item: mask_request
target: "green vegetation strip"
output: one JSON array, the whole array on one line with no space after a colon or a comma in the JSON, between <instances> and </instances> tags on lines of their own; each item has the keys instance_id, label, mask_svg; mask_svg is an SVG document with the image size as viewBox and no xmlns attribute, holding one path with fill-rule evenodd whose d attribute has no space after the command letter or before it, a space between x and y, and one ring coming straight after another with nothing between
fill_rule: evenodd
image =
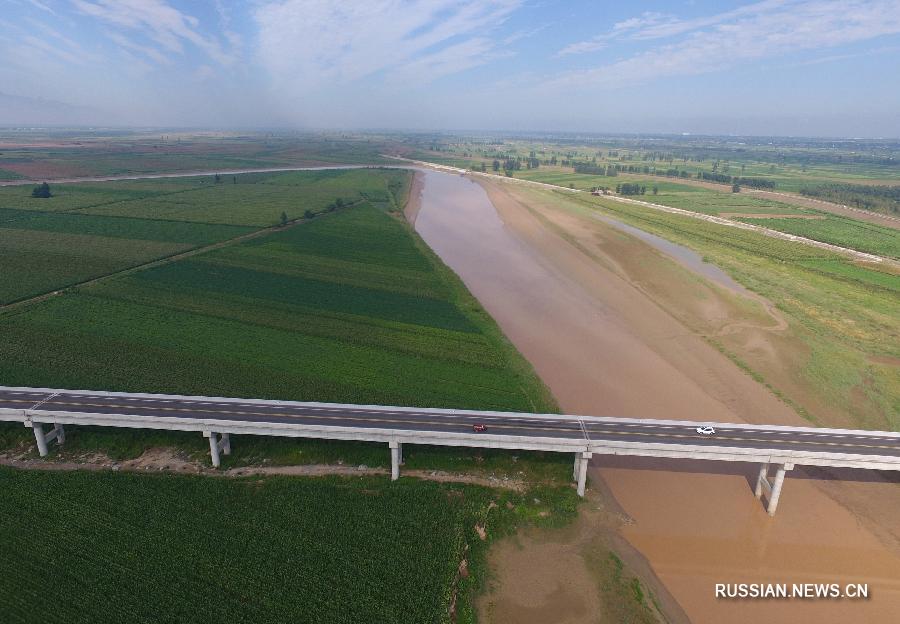
<instances>
[{"instance_id":1,"label":"green vegetation strip","mask_svg":"<svg viewBox=\"0 0 900 624\"><path fill-rule=\"evenodd\" d=\"M796 235L895 259L900 258L900 230L889 228L839 216L829 215L822 219L762 218L739 218L738 220Z\"/></svg>"},{"instance_id":2,"label":"green vegetation strip","mask_svg":"<svg viewBox=\"0 0 900 624\"><path fill-rule=\"evenodd\" d=\"M488 543L477 536L475 525L486 526L490 540L524 522L561 523L575 515L576 503L570 488L517 494L474 487L405 480L392 483L383 478L224 478L116 473L19 471L0 467L0 482L5 504L0 507L0 602L6 622L118 623L123 622L285 622L450 623L450 604L458 590L457 622L474 622L472 599L485 582L485 554ZM460 562L468 558L469 577L459 578Z\"/></svg>"}]
</instances>

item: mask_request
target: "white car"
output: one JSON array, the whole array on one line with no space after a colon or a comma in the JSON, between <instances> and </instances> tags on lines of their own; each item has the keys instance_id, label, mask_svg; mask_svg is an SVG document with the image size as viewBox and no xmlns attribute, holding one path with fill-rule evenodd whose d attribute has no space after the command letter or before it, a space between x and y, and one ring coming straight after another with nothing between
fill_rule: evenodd
<instances>
[{"instance_id":1,"label":"white car","mask_svg":"<svg viewBox=\"0 0 900 624\"><path fill-rule=\"evenodd\" d=\"M697 427L695 431L699 434L705 436L710 436L715 434L716 432L715 428L711 426L701 426Z\"/></svg>"}]
</instances>

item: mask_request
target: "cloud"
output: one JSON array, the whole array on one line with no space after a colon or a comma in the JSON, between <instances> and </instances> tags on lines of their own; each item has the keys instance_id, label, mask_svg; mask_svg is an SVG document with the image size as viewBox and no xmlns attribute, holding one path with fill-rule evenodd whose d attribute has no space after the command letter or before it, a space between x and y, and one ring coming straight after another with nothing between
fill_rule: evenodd
<instances>
[{"instance_id":1,"label":"cloud","mask_svg":"<svg viewBox=\"0 0 900 624\"><path fill-rule=\"evenodd\" d=\"M632 38L645 39L685 35L680 41L652 48L617 62L590 69L571 71L549 82L548 86L570 85L574 84L613 87L643 83L658 78L720 71L742 62L778 56L800 51L824 49L871 39L881 36L900 33L900 0L861 1L815 0L803 2L782 2L773 0L752 5L714 16L687 21L659 20L653 23L623 25L620 30Z\"/></svg>"},{"instance_id":2,"label":"cloud","mask_svg":"<svg viewBox=\"0 0 900 624\"><path fill-rule=\"evenodd\" d=\"M480 64L479 58L493 48L491 32L519 7L522 0L372 0L362 3L321 0L283 0L260 7L256 13L259 35L259 58L273 78L300 83L305 87L314 87L332 83L345 83L383 72L395 72L399 75L420 72L424 77L430 72L446 75ZM459 55L454 62L453 52Z\"/></svg>"},{"instance_id":3,"label":"cloud","mask_svg":"<svg viewBox=\"0 0 900 624\"><path fill-rule=\"evenodd\" d=\"M183 54L185 41L192 44L206 53L210 58L223 65L231 65L236 59L225 51L217 40L203 35L198 31L199 21L196 17L182 12L168 4L165 0L71 0L72 4L83 14L99 19L130 33L141 33L169 53ZM141 44L132 41L132 50ZM120 34L118 42L120 46L124 35Z\"/></svg>"}]
</instances>

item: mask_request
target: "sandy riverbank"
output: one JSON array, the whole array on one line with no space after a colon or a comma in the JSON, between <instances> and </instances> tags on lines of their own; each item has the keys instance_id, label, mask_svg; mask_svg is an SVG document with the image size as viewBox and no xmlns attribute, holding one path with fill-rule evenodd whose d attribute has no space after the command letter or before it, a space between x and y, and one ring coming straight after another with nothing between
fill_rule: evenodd
<instances>
[{"instance_id":1,"label":"sandy riverbank","mask_svg":"<svg viewBox=\"0 0 900 624\"><path fill-rule=\"evenodd\" d=\"M777 325L763 306L701 280L644 243L604 223L538 204L533 193L500 183L482 181L500 217L463 205L478 198L441 186L441 206L423 205L416 228L465 282L550 387L565 411L604 415L796 424L808 424L689 327L689 316L715 327L744 330L765 349L777 350ZM777 518L768 518L749 487L755 467L607 459L595 461L591 478L604 481L631 521L621 532L640 553L694 622L889 621L900 609L900 532L893 526L900 506L896 484L882 482L825 484L795 472L787 484ZM714 599L715 582L866 582L873 596L867 601L726 601ZM498 567L499 587L515 582L515 568ZM849 501L882 500L862 509ZM837 501L828 490L845 492ZM553 584L551 569L545 582Z\"/></svg>"}]
</instances>

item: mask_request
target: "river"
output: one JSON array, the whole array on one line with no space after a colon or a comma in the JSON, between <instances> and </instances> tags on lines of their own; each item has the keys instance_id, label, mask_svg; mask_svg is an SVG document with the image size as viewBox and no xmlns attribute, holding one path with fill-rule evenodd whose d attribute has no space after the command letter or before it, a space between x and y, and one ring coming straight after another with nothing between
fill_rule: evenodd
<instances>
[{"instance_id":1,"label":"river","mask_svg":"<svg viewBox=\"0 0 900 624\"><path fill-rule=\"evenodd\" d=\"M591 263L543 228L538 220L511 204L495 207L484 188L467 177L423 170L424 184L414 228L461 278L554 393L562 409L568 413L741 422L765 420L796 425L796 415L731 362L611 271ZM595 457L590 474L596 484L601 479L632 522L622 531L625 538L647 559L654 572L693 622L895 622L900 612L900 556L862 526L852 511L837 503L800 469L789 476L777 516L771 519L751 493L751 482L756 466ZM728 600L715 598L715 583L869 583L869 600Z\"/></svg>"}]
</instances>

